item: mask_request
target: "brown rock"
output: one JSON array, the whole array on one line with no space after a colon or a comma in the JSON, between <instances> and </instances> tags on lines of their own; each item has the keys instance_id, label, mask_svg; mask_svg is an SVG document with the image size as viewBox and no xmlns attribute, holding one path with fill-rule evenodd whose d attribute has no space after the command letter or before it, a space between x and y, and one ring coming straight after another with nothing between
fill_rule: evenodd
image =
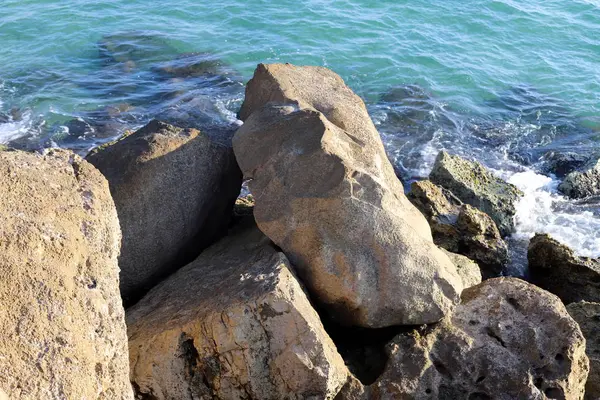
<instances>
[{"instance_id":1,"label":"brown rock","mask_svg":"<svg viewBox=\"0 0 600 400\"><path fill-rule=\"evenodd\" d=\"M376 384L370 386L371 399L556 399L582 399L589 366L585 351L585 340L577 324L569 315L564 306L556 296L515 278L495 278L465 290L462 295L462 301L451 318L445 319L426 334L398 335L389 346L390 358L385 371Z\"/></svg>"},{"instance_id":2,"label":"brown rock","mask_svg":"<svg viewBox=\"0 0 600 400\"><path fill-rule=\"evenodd\" d=\"M559 296L565 304L584 300L592 302L600 302L600 260L575 256L571 249L555 240L546 234L537 234L530 242L528 252L528 262L531 282Z\"/></svg>"},{"instance_id":3,"label":"brown rock","mask_svg":"<svg viewBox=\"0 0 600 400\"><path fill-rule=\"evenodd\" d=\"M242 223L236 232L209 248L198 258L149 292L146 297L127 312L130 345L131 377L139 397L159 400L166 399L332 399L338 392L348 377L348 371L330 338L326 334L318 316L292 272L285 256L274 248L268 239L253 226L249 228Z\"/></svg>"},{"instance_id":4,"label":"brown rock","mask_svg":"<svg viewBox=\"0 0 600 400\"><path fill-rule=\"evenodd\" d=\"M0 398L31 400L52 399L133 399L128 376L127 343L123 309L120 298L117 260L121 235L115 207L106 181L98 171L75 154L65 151L52 150L43 155L14 151L0 152L0 311Z\"/></svg>"},{"instance_id":5,"label":"brown rock","mask_svg":"<svg viewBox=\"0 0 600 400\"><path fill-rule=\"evenodd\" d=\"M464 255L478 263L481 268L484 278L499 276L508 261L508 249L494 222L488 215L469 205L464 203L449 191L428 181L413 182L408 198L424 214L431 226L434 243L449 251Z\"/></svg>"},{"instance_id":6,"label":"brown rock","mask_svg":"<svg viewBox=\"0 0 600 400\"><path fill-rule=\"evenodd\" d=\"M206 135L194 129L183 129L154 120L136 132L101 150L88 155L87 160L93 164L107 177L117 209L123 233L123 240L120 259L122 295L127 304L133 303L163 278L193 259L206 247L226 232L233 205L241 187L241 175L231 148L214 142Z\"/></svg>"},{"instance_id":7,"label":"brown rock","mask_svg":"<svg viewBox=\"0 0 600 400\"><path fill-rule=\"evenodd\" d=\"M457 268L458 274L462 281L464 289L477 285L482 282L482 277L480 269L477 263L465 256L447 251L448 250L443 250L444 252Z\"/></svg>"},{"instance_id":8,"label":"brown rock","mask_svg":"<svg viewBox=\"0 0 600 400\"><path fill-rule=\"evenodd\" d=\"M381 327L399 324L418 324L438 321L454 307L462 287L454 266L433 243L427 221L406 198L384 151L380 138L369 117L363 102L350 90L336 74L324 68L283 65L259 65L247 89L245 102L240 115L247 121L236 133L233 143L237 159L255 198L254 215L260 229L284 251L297 270L312 296L335 318L342 323L367 327ZM280 101L260 108L267 101Z\"/></svg>"},{"instance_id":9,"label":"brown rock","mask_svg":"<svg viewBox=\"0 0 600 400\"><path fill-rule=\"evenodd\" d=\"M596 400L600 399L600 303L593 303L583 302L568 304L567 309L572 318L578 323L586 340L586 353L590 361L590 372L587 381L585 391L585 400Z\"/></svg>"}]
</instances>

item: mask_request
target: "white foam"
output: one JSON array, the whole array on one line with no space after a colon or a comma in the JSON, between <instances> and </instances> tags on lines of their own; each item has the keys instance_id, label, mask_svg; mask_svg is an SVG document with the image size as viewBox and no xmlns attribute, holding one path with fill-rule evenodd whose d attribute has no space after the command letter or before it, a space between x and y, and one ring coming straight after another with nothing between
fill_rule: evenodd
<instances>
[{"instance_id":1,"label":"white foam","mask_svg":"<svg viewBox=\"0 0 600 400\"><path fill-rule=\"evenodd\" d=\"M518 172L508 177L508 181L516 186L526 194L518 203L516 211L516 233L512 236L518 239L529 239L537 233L547 233L557 240L569 246L580 256L600 257L600 218L589 211L578 210L572 200L568 200L557 192L558 181L530 170Z\"/></svg>"},{"instance_id":2,"label":"white foam","mask_svg":"<svg viewBox=\"0 0 600 400\"><path fill-rule=\"evenodd\" d=\"M0 124L0 144L5 144L11 141L27 135L30 131L33 124L33 120L31 111L25 111L22 115L20 120L16 121L10 121L6 123Z\"/></svg>"}]
</instances>

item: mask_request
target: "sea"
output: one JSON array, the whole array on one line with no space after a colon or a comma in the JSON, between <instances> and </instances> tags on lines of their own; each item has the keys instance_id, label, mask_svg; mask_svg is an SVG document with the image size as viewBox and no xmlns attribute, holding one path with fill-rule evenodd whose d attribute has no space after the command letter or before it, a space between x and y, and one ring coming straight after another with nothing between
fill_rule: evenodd
<instances>
[{"instance_id":1,"label":"sea","mask_svg":"<svg viewBox=\"0 0 600 400\"><path fill-rule=\"evenodd\" d=\"M283 63L325 66L337 72L357 94L363 98L380 133L390 159L408 191L411 181L426 178L440 149L481 162L499 176L519 187L526 194L517 207L516 230L509 240L512 260L506 275L526 275L526 241L537 232L548 233L583 256L600 257L600 198L569 200L556 191L560 179L547 170L548 154L566 152L589 156L600 150L600 0L453 0L435 1L413 0L263 0L179 1L109 0L0 0L0 144L32 150L54 147L70 148L84 156L89 150L155 118L220 134L242 123L235 118L244 97L244 87L258 63Z\"/></svg>"}]
</instances>

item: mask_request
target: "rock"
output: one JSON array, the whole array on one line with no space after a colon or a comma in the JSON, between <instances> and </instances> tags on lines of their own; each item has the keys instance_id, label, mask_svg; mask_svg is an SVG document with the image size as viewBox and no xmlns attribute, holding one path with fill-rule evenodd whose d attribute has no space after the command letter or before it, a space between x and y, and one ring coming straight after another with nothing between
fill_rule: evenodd
<instances>
[{"instance_id":1,"label":"rock","mask_svg":"<svg viewBox=\"0 0 600 400\"><path fill-rule=\"evenodd\" d=\"M119 290L117 261L121 233L114 204L106 181L96 169L71 152L52 150L43 155L14 151L0 151L0 277L0 399L5 391L5 398L29 400L48 399L133 399L128 373L126 325Z\"/></svg>"},{"instance_id":2,"label":"rock","mask_svg":"<svg viewBox=\"0 0 600 400\"><path fill-rule=\"evenodd\" d=\"M460 200L449 191L428 181L416 181L411 186L411 191L408 195L409 200L425 215L432 229L433 239L435 244L451 252L462 254L478 263L485 278L494 277L499 275L508 262L508 250L507 245L502 239L494 221L486 214L467 204L463 204Z\"/></svg>"},{"instance_id":3,"label":"rock","mask_svg":"<svg viewBox=\"0 0 600 400\"><path fill-rule=\"evenodd\" d=\"M128 311L127 320L130 344L131 380L140 398L165 399L332 399L347 380L348 371L301 286L295 278L288 261L251 222L250 227L246 223L238 225L238 230L205 251L198 258L149 292L146 297Z\"/></svg>"},{"instance_id":4,"label":"rock","mask_svg":"<svg viewBox=\"0 0 600 400\"><path fill-rule=\"evenodd\" d=\"M429 179L435 184L443 187L451 192L463 202L477 208L490 216L496 224L502 236L508 236L514 229L515 205L523 193L514 186L493 175L479 163L466 160L457 156L453 156L443 151L438 154Z\"/></svg>"},{"instance_id":5,"label":"rock","mask_svg":"<svg viewBox=\"0 0 600 400\"><path fill-rule=\"evenodd\" d=\"M583 334L586 339L586 353L590 361L590 372L587 381L585 391L585 400L596 400L600 399L600 303L592 303L584 302L572 303L567 306L567 310L573 319L578 323Z\"/></svg>"},{"instance_id":6,"label":"rock","mask_svg":"<svg viewBox=\"0 0 600 400\"><path fill-rule=\"evenodd\" d=\"M390 358L386 370L375 384L370 387L371 398L384 399L582 399L589 368L588 360L585 354L585 340L578 326L557 297L517 278L495 278L463 291L462 301L453 315L423 334L399 335L389 345Z\"/></svg>"},{"instance_id":7,"label":"rock","mask_svg":"<svg viewBox=\"0 0 600 400\"><path fill-rule=\"evenodd\" d=\"M226 232L233 205L241 187L241 175L231 148L214 142L205 134L193 129L183 129L154 120L136 132L104 148L90 154L87 159L107 177L117 209L123 233L123 239L120 259L122 296L127 304L131 304L166 276L195 258L200 252Z\"/></svg>"},{"instance_id":8,"label":"rock","mask_svg":"<svg viewBox=\"0 0 600 400\"><path fill-rule=\"evenodd\" d=\"M565 177L566 175L583 167L589 162L590 156L580 154L571 152L548 152L542 157L544 162L544 170L555 175L559 178Z\"/></svg>"},{"instance_id":9,"label":"rock","mask_svg":"<svg viewBox=\"0 0 600 400\"><path fill-rule=\"evenodd\" d=\"M572 172L568 174L558 187L558 190L570 198L583 198L600 194L600 160L596 157L579 171Z\"/></svg>"},{"instance_id":10,"label":"rock","mask_svg":"<svg viewBox=\"0 0 600 400\"><path fill-rule=\"evenodd\" d=\"M463 286L465 289L476 285L482 282L482 275L478 264L464 255L457 254L446 250L443 250L456 267L463 284Z\"/></svg>"},{"instance_id":11,"label":"rock","mask_svg":"<svg viewBox=\"0 0 600 400\"><path fill-rule=\"evenodd\" d=\"M429 226L417 209L407 200L384 151L380 138L369 117L364 104L335 73L320 67L298 67L287 65L259 65L252 80L248 83L245 102L240 112L246 123L236 132L233 143L237 159L255 199L254 215L260 229L283 250L297 270L313 299L340 323L375 328L401 324L418 324L435 322L451 311L462 289L462 284L452 263L433 243Z\"/></svg>"},{"instance_id":12,"label":"rock","mask_svg":"<svg viewBox=\"0 0 600 400\"><path fill-rule=\"evenodd\" d=\"M576 256L570 248L553 239L548 234L538 234L531 239L528 250L528 260L530 276L530 282L557 295L567 304L584 300L592 302L600 302L600 260Z\"/></svg>"}]
</instances>

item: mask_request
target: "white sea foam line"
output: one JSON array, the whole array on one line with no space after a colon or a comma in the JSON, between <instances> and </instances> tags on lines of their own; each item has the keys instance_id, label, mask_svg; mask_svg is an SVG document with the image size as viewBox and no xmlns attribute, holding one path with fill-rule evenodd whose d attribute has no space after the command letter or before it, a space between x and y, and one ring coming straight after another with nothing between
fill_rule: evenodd
<instances>
[{"instance_id":1,"label":"white sea foam line","mask_svg":"<svg viewBox=\"0 0 600 400\"><path fill-rule=\"evenodd\" d=\"M0 144L4 144L9 142L18 138L26 135L31 127L32 121L31 111L27 112L23 113L21 120L8 122L9 123L0 124Z\"/></svg>"}]
</instances>

